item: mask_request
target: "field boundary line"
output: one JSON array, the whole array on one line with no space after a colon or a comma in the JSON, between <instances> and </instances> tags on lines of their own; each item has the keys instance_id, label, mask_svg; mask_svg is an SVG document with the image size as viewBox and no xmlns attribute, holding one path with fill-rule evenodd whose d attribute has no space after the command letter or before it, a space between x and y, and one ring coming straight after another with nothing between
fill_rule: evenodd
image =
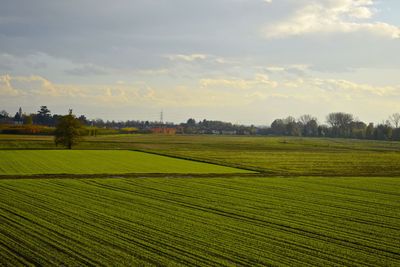
<instances>
[{"instance_id":1,"label":"field boundary line","mask_svg":"<svg viewBox=\"0 0 400 267\"><path fill-rule=\"evenodd\" d=\"M107 173L99 174L65 174L43 174L21 175L0 175L0 180L15 179L47 179L51 178L56 179L81 179L104 178L218 178L241 177L269 177L262 173L133 173L111 174Z\"/></svg>"},{"instance_id":2,"label":"field boundary line","mask_svg":"<svg viewBox=\"0 0 400 267\"><path fill-rule=\"evenodd\" d=\"M12 180L35 179L105 179L134 178L163 178L167 179L182 178L247 178L288 178L286 179L295 178L327 178L325 179L334 178L383 178L381 179L390 178L400 178L400 176L378 176L374 175L361 177L352 175L332 175L328 176L314 175L307 175L297 176L292 174L284 175L273 175L265 173L196 173L133 173L111 174L104 173L102 174L43 174L21 175L0 175L0 180Z\"/></svg>"},{"instance_id":3,"label":"field boundary line","mask_svg":"<svg viewBox=\"0 0 400 267\"><path fill-rule=\"evenodd\" d=\"M130 151L140 152L150 154L172 158L191 161L201 163L214 164L212 165L227 167L250 171L257 173L268 174L274 174L271 172L267 172L267 171L255 168L250 168L245 166L232 164L232 165L225 164L218 162L212 161L208 161L204 159L199 159L181 156L175 155L167 154L160 152L151 151L139 149L127 149Z\"/></svg>"}]
</instances>

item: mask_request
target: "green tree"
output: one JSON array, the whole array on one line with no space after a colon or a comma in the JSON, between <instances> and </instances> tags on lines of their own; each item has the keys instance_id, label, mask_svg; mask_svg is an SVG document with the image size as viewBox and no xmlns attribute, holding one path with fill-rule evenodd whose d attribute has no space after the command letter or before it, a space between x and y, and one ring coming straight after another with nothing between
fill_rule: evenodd
<instances>
[{"instance_id":1,"label":"green tree","mask_svg":"<svg viewBox=\"0 0 400 267\"><path fill-rule=\"evenodd\" d=\"M367 127L366 128L366 138L369 139L373 139L375 138L374 134L375 128L373 123L369 123Z\"/></svg>"},{"instance_id":2,"label":"green tree","mask_svg":"<svg viewBox=\"0 0 400 267\"><path fill-rule=\"evenodd\" d=\"M31 125L33 124L33 120L32 115L27 115L23 117L24 120L24 124L27 125Z\"/></svg>"},{"instance_id":3,"label":"green tree","mask_svg":"<svg viewBox=\"0 0 400 267\"><path fill-rule=\"evenodd\" d=\"M374 136L375 134L375 139L380 140L390 140L392 137L392 133L393 129L387 124L379 124L375 129Z\"/></svg>"},{"instance_id":4,"label":"green tree","mask_svg":"<svg viewBox=\"0 0 400 267\"><path fill-rule=\"evenodd\" d=\"M38 124L49 125L51 122L51 113L47 106L41 106L39 111L37 113L36 119Z\"/></svg>"},{"instance_id":5,"label":"green tree","mask_svg":"<svg viewBox=\"0 0 400 267\"><path fill-rule=\"evenodd\" d=\"M277 135L285 135L286 133L286 125L284 121L285 120L280 119L276 119L272 122L271 127L271 133Z\"/></svg>"},{"instance_id":6,"label":"green tree","mask_svg":"<svg viewBox=\"0 0 400 267\"><path fill-rule=\"evenodd\" d=\"M0 112L0 118L9 118L9 115L7 111L3 110L1 111Z\"/></svg>"},{"instance_id":7,"label":"green tree","mask_svg":"<svg viewBox=\"0 0 400 267\"><path fill-rule=\"evenodd\" d=\"M38 110L38 115L40 115L44 117L46 117L50 116L50 112L51 113L49 109L48 110L47 106L41 106L39 112Z\"/></svg>"},{"instance_id":8,"label":"green tree","mask_svg":"<svg viewBox=\"0 0 400 267\"><path fill-rule=\"evenodd\" d=\"M72 149L72 146L76 144L80 141L81 137L80 131L82 127L80 121L72 114L72 110L70 108L69 113L69 114L61 117L56 127L55 134L55 143L56 145L60 144L68 148L68 149Z\"/></svg>"}]
</instances>

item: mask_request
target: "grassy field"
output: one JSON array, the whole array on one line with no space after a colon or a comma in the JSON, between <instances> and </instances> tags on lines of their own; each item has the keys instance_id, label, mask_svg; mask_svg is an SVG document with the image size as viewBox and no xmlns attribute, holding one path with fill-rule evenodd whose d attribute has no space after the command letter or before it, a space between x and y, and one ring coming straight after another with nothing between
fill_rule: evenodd
<instances>
[{"instance_id":1,"label":"grassy field","mask_svg":"<svg viewBox=\"0 0 400 267\"><path fill-rule=\"evenodd\" d=\"M148 135L114 135L88 138L77 147L77 149L135 149L220 164L233 167L246 168L261 172L271 176L396 176L400 176L400 142L392 142L340 139L273 137L248 137L226 136L170 136ZM30 148L51 149L55 148L51 137L17 136L0 136L0 149L25 149Z\"/></svg>"},{"instance_id":2,"label":"grassy field","mask_svg":"<svg viewBox=\"0 0 400 267\"><path fill-rule=\"evenodd\" d=\"M400 266L400 143L338 139L268 137L204 136L168 136L146 135L106 136L88 138L72 151L56 150L51 137L0 135L0 195L0 265L93 266L123 265L243 266ZM100 178L95 176L112 177L135 172L140 174L134 178ZM259 171L258 177L249 177L248 171L231 168L240 167ZM159 178L147 178L146 173L159 173ZM182 159L191 159L223 165L219 166ZM52 178L49 174L63 174L64 179ZM179 178L178 173L185 174L192 173L191 177ZM148 151L155 154L135 152L130 150ZM31 174L39 175L34 179L26 179ZM211 170L218 176L207 177ZM78 175L83 179L68 179ZM173 156L178 158L160 156L156 154ZM25 179L8 179L12 176Z\"/></svg>"},{"instance_id":3,"label":"grassy field","mask_svg":"<svg viewBox=\"0 0 400 267\"><path fill-rule=\"evenodd\" d=\"M285 265L318 266L335 265L358 266L400 266L400 185L396 178L216 178L206 179L202 178L180 179L147 178L143 179L97 179L77 180L61 179L23 180L4 180L0 182L0 262L12 265L32 263L38 265L176 265L204 266L219 265Z\"/></svg>"},{"instance_id":4,"label":"grassy field","mask_svg":"<svg viewBox=\"0 0 400 267\"><path fill-rule=\"evenodd\" d=\"M218 174L225 173L249 173L249 171L211 164L179 159L134 151L100 150L74 150L70 151L66 150L0 150L0 175L20 175L55 174L115 174L138 173L193 173L197 174L214 173Z\"/></svg>"}]
</instances>

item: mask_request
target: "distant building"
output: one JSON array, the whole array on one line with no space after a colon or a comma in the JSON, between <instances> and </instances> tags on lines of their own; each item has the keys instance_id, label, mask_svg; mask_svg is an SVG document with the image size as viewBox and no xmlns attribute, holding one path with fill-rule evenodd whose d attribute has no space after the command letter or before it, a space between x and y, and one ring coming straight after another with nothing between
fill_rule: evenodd
<instances>
[{"instance_id":1,"label":"distant building","mask_svg":"<svg viewBox=\"0 0 400 267\"><path fill-rule=\"evenodd\" d=\"M237 131L235 130L223 130L222 129L221 134L226 135L236 135L237 133Z\"/></svg>"},{"instance_id":2,"label":"distant building","mask_svg":"<svg viewBox=\"0 0 400 267\"><path fill-rule=\"evenodd\" d=\"M23 117L22 110L21 106L16 114L15 113L14 120L14 124L17 125L22 125L23 123Z\"/></svg>"},{"instance_id":3,"label":"distant building","mask_svg":"<svg viewBox=\"0 0 400 267\"><path fill-rule=\"evenodd\" d=\"M176 128L166 127L153 127L155 128L151 128L151 132L155 134L159 134L174 135L176 134L177 130Z\"/></svg>"}]
</instances>

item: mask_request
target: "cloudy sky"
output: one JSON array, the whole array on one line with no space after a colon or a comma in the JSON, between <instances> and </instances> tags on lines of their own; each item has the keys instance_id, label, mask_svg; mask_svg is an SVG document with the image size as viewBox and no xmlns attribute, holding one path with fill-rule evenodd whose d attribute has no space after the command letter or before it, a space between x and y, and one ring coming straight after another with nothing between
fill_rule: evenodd
<instances>
[{"instance_id":1,"label":"cloudy sky","mask_svg":"<svg viewBox=\"0 0 400 267\"><path fill-rule=\"evenodd\" d=\"M180 122L190 117L224 120L238 123L259 125L269 123L275 118L308 113L316 115L322 123L326 114L335 111L351 112L364 121L380 122L395 112L400 112L400 0L153 0L76 0L66 1L44 0L0 0L0 108L14 114L20 105L26 112L36 112L40 105L47 105L54 113L66 113L70 107L78 114L86 114L88 118L158 120L160 111L164 110L164 120Z\"/></svg>"}]
</instances>

